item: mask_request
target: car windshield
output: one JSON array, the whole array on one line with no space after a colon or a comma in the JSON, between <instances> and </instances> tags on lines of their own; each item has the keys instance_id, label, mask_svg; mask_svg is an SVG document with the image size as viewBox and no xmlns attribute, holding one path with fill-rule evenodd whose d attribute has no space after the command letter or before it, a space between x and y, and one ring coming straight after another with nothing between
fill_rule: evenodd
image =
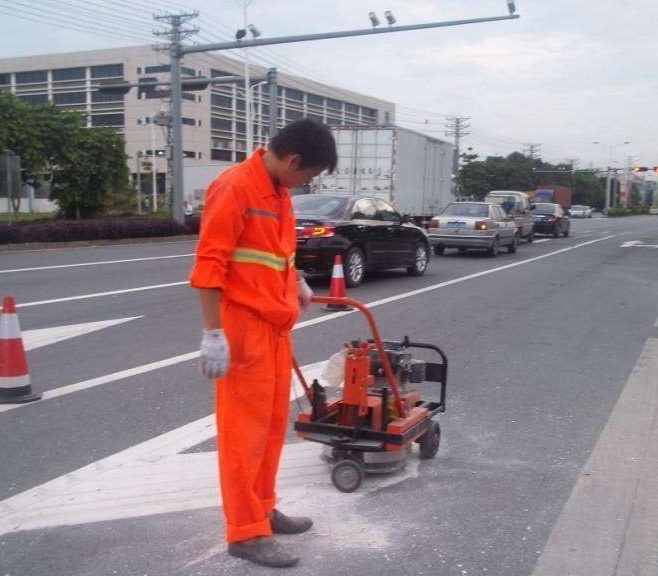
<instances>
[{"instance_id":1,"label":"car windshield","mask_svg":"<svg viewBox=\"0 0 658 576\"><path fill-rule=\"evenodd\" d=\"M501 205L506 203L510 203L515 204L517 199L513 196L497 195L488 195L485 200L489 203L494 204Z\"/></svg>"},{"instance_id":2,"label":"car windshield","mask_svg":"<svg viewBox=\"0 0 658 576\"><path fill-rule=\"evenodd\" d=\"M571 210L583 210L586 208L583 206L577 205L573 205L571 208Z\"/></svg>"},{"instance_id":3,"label":"car windshield","mask_svg":"<svg viewBox=\"0 0 658 576\"><path fill-rule=\"evenodd\" d=\"M311 194L307 195L299 195L292 198L293 207L296 213L309 216L326 217L339 217L344 211L347 200L347 198L331 196L326 196L318 194Z\"/></svg>"},{"instance_id":4,"label":"car windshield","mask_svg":"<svg viewBox=\"0 0 658 576\"><path fill-rule=\"evenodd\" d=\"M548 203L539 203L535 205L534 214L554 214L555 210L555 205Z\"/></svg>"},{"instance_id":5,"label":"car windshield","mask_svg":"<svg viewBox=\"0 0 658 576\"><path fill-rule=\"evenodd\" d=\"M447 206L442 213L442 215L451 216L478 217L488 217L489 207L483 204L467 203L454 203Z\"/></svg>"}]
</instances>

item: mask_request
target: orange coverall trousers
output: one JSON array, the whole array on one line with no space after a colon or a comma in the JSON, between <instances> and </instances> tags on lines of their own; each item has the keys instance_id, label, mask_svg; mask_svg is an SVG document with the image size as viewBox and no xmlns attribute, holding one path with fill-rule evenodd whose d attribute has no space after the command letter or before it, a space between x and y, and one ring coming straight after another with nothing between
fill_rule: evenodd
<instances>
[{"instance_id":1,"label":"orange coverall trousers","mask_svg":"<svg viewBox=\"0 0 658 576\"><path fill-rule=\"evenodd\" d=\"M276 499L275 484L280 455L284 443L289 411L292 359L289 330L281 331L247 308L229 302L222 305L223 326L230 348L230 361L226 378L217 380L216 405L220 482L226 526L226 539L229 543L272 534L267 514L274 508Z\"/></svg>"}]
</instances>

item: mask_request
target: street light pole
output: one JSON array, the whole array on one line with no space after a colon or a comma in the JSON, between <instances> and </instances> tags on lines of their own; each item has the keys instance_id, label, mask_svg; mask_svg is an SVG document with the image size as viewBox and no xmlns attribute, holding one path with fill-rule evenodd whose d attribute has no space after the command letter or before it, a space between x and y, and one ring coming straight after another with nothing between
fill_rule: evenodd
<instances>
[{"instance_id":1,"label":"street light pole","mask_svg":"<svg viewBox=\"0 0 658 576\"><path fill-rule=\"evenodd\" d=\"M604 144L598 141L593 141L592 144L596 145L600 145L608 148L609 155L609 159L606 174L606 180L605 203L604 213L607 214L614 202L611 202L611 186L612 180L611 173L613 169L612 165L613 163L613 157L614 149L618 147L630 144L630 141L626 141L618 144Z\"/></svg>"},{"instance_id":2,"label":"street light pole","mask_svg":"<svg viewBox=\"0 0 658 576\"><path fill-rule=\"evenodd\" d=\"M244 54L244 80L245 102L246 136L245 152L247 157L251 155L253 148L253 130L251 114L251 102L250 79L249 49L245 47ZM244 30L248 30L248 8L252 0L244 0L243 5L243 16Z\"/></svg>"}]
</instances>

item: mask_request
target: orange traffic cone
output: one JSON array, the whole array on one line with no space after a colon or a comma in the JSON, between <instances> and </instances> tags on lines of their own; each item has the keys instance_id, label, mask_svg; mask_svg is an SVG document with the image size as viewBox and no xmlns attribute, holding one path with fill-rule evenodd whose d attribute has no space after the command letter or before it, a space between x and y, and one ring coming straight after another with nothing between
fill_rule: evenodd
<instances>
[{"instance_id":1,"label":"orange traffic cone","mask_svg":"<svg viewBox=\"0 0 658 576\"><path fill-rule=\"evenodd\" d=\"M14 299L12 296L6 296L3 301L2 313L0 315L0 404L22 403L41 399L41 394L33 394L31 390L31 383Z\"/></svg>"},{"instance_id":2,"label":"orange traffic cone","mask_svg":"<svg viewBox=\"0 0 658 576\"><path fill-rule=\"evenodd\" d=\"M331 279L329 296L335 298L346 298L346 291L342 261L342 257L340 255L336 255L334 261ZM351 310L351 307L346 304L327 304L321 308L326 311L330 311Z\"/></svg>"}]
</instances>

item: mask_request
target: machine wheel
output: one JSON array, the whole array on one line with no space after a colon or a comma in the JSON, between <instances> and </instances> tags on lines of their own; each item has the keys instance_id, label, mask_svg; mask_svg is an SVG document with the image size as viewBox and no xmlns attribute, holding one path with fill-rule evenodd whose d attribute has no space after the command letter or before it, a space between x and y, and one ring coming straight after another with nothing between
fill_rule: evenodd
<instances>
[{"instance_id":1,"label":"machine wheel","mask_svg":"<svg viewBox=\"0 0 658 576\"><path fill-rule=\"evenodd\" d=\"M343 459L336 463L333 467L331 475L332 482L337 489L345 493L350 493L358 489L362 482L365 473L363 465L355 460L351 459Z\"/></svg>"},{"instance_id":2,"label":"machine wheel","mask_svg":"<svg viewBox=\"0 0 658 576\"><path fill-rule=\"evenodd\" d=\"M532 243L534 240L534 236L535 232L534 231L534 226L530 233L527 237L527 241L528 243Z\"/></svg>"},{"instance_id":3,"label":"machine wheel","mask_svg":"<svg viewBox=\"0 0 658 576\"><path fill-rule=\"evenodd\" d=\"M435 245L433 250L435 255L439 256L444 254L445 248L442 244L439 244Z\"/></svg>"},{"instance_id":4,"label":"machine wheel","mask_svg":"<svg viewBox=\"0 0 658 576\"><path fill-rule=\"evenodd\" d=\"M422 435L419 442L420 454L421 459L431 459L435 457L438 451L440 443L441 432L439 422L433 421L428 428L424 435Z\"/></svg>"},{"instance_id":5,"label":"machine wheel","mask_svg":"<svg viewBox=\"0 0 658 576\"><path fill-rule=\"evenodd\" d=\"M362 282L365 271L365 257L363 252L360 248L353 246L347 252L345 258L345 268L344 270L346 286L351 287L357 286Z\"/></svg>"},{"instance_id":6,"label":"machine wheel","mask_svg":"<svg viewBox=\"0 0 658 576\"><path fill-rule=\"evenodd\" d=\"M563 235L565 237L569 237L570 231L569 227L568 227L564 230Z\"/></svg>"},{"instance_id":7,"label":"machine wheel","mask_svg":"<svg viewBox=\"0 0 658 576\"><path fill-rule=\"evenodd\" d=\"M414 252L414 265L407 268L407 273L412 276L422 276L425 272L427 268L429 259L428 247L424 243L420 243L416 245Z\"/></svg>"},{"instance_id":8,"label":"machine wheel","mask_svg":"<svg viewBox=\"0 0 658 576\"><path fill-rule=\"evenodd\" d=\"M560 227L557 223L556 223L553 229L553 233L552 234L554 238L559 238L561 232Z\"/></svg>"},{"instance_id":9,"label":"machine wheel","mask_svg":"<svg viewBox=\"0 0 658 576\"><path fill-rule=\"evenodd\" d=\"M508 251L511 255L512 254L517 252L518 242L518 236L516 233L515 235L512 242L508 247Z\"/></svg>"},{"instance_id":10,"label":"machine wheel","mask_svg":"<svg viewBox=\"0 0 658 576\"><path fill-rule=\"evenodd\" d=\"M499 238L495 237L493 241L492 245L487 251L488 256L493 257L497 257L499 252L500 244Z\"/></svg>"}]
</instances>

